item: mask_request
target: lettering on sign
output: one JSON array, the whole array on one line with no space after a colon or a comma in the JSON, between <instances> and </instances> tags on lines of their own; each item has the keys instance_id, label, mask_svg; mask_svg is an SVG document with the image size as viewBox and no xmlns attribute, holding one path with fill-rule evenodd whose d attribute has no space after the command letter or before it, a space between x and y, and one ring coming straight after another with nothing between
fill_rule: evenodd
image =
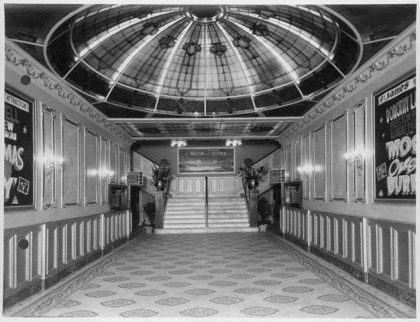
<instances>
[{"instance_id":1,"label":"lettering on sign","mask_svg":"<svg viewBox=\"0 0 420 322\"><path fill-rule=\"evenodd\" d=\"M4 114L5 119L4 126L4 206L6 210L14 208L25 207L34 207L33 174L33 162L34 158L33 143L33 103L6 89L5 95Z\"/></svg>"},{"instance_id":2,"label":"lettering on sign","mask_svg":"<svg viewBox=\"0 0 420 322\"><path fill-rule=\"evenodd\" d=\"M415 89L416 81L415 75L409 77L375 96L375 166L376 170L375 187L375 198L379 200L396 199L416 199L416 87Z\"/></svg>"}]
</instances>

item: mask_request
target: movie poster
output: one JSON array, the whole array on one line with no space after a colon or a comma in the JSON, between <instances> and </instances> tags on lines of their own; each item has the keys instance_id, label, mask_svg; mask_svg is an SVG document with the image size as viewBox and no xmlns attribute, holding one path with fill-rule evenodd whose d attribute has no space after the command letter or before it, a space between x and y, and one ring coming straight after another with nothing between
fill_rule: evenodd
<instances>
[{"instance_id":1,"label":"movie poster","mask_svg":"<svg viewBox=\"0 0 420 322\"><path fill-rule=\"evenodd\" d=\"M375 200L404 200L416 198L416 80L415 75L413 75L374 96L375 145Z\"/></svg>"},{"instance_id":2,"label":"movie poster","mask_svg":"<svg viewBox=\"0 0 420 322\"><path fill-rule=\"evenodd\" d=\"M34 206L33 177L33 162L34 158L33 141L33 102L9 91L5 91L5 99L4 112L5 114L4 127L4 205L5 209L19 209L23 207L26 209Z\"/></svg>"}]
</instances>

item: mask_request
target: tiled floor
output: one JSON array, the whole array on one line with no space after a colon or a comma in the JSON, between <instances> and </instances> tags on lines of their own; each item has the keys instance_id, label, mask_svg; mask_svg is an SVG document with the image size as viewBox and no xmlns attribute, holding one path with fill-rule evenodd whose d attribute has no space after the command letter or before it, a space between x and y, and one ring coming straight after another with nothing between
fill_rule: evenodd
<instances>
[{"instance_id":1,"label":"tiled floor","mask_svg":"<svg viewBox=\"0 0 420 322\"><path fill-rule=\"evenodd\" d=\"M52 289L36 296L7 311L5 315L12 316L45 317L137 317L196 318L200 317L217 318L265 317L276 318L403 318L414 317L414 310L365 285L338 269L320 260L289 243L269 233L228 233L224 234L156 235L141 236L86 268L76 276L68 278Z\"/></svg>"}]
</instances>

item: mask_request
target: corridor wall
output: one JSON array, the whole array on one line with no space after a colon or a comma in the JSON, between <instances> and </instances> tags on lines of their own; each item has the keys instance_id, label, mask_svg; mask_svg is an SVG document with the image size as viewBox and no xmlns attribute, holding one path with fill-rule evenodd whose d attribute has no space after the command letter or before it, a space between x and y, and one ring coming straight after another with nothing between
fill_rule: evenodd
<instances>
[{"instance_id":1,"label":"corridor wall","mask_svg":"<svg viewBox=\"0 0 420 322\"><path fill-rule=\"evenodd\" d=\"M400 175L408 174L409 180L415 180L415 126L416 122L415 87L416 68L415 53L415 30L413 26L395 40L348 78L343 84L326 97L295 126L279 138L283 147L260 162L257 166L265 164L270 168L285 168L287 181L301 181L303 192L303 209L284 207L281 212L280 231L284 236L308 250L344 269L360 279L381 289L412 306L416 301L415 252L416 222L415 181L408 184L398 192L382 191L386 199L377 194L376 179L381 167L375 165L376 153L389 153L385 144L375 147L375 97L386 89L398 88L389 94L401 93L400 88L408 88L407 93L414 90L414 94L407 98L408 104L405 109L408 122L406 128L414 145L409 147L414 159L411 167L400 165ZM259 187L261 193L271 186L266 182ZM348 157L360 153L362 159L356 160Z\"/></svg>"},{"instance_id":2,"label":"corridor wall","mask_svg":"<svg viewBox=\"0 0 420 322\"><path fill-rule=\"evenodd\" d=\"M22 133L12 132L22 120L12 117L12 112L5 117L8 139L5 143L5 182L10 182L9 189L4 196L4 238L3 257L4 279L3 302L6 307L43 288L47 288L59 281L62 277L104 254L128 239L131 231L131 217L127 207L111 212L109 196L109 185L125 186L129 160L130 139L121 129L108 122L104 116L73 90L61 83L40 64L6 38L5 77L6 93L5 97L6 105L19 109L19 105L27 102L33 118L28 120L32 131L23 130L24 134L32 135L32 155L26 156L30 162L25 170L33 180L17 178L20 174L12 166L15 159L13 152ZM30 202L21 203L21 194L31 195ZM17 150L23 155L26 151L22 148Z\"/></svg>"}]
</instances>

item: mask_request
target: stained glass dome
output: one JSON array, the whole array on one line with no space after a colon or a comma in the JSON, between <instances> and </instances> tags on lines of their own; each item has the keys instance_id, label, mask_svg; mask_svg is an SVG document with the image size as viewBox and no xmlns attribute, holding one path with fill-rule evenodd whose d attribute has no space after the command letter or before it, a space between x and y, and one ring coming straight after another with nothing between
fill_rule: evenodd
<instances>
[{"instance_id":1,"label":"stained glass dome","mask_svg":"<svg viewBox=\"0 0 420 322\"><path fill-rule=\"evenodd\" d=\"M361 58L362 50L360 36L352 26L329 8L318 6L283 5L279 6L214 5L198 6L94 5L75 12L55 26L48 36L45 57L49 66L72 86L90 97L93 101L104 102L157 115L198 115L203 116L244 115L317 100L354 70Z\"/></svg>"}]
</instances>

